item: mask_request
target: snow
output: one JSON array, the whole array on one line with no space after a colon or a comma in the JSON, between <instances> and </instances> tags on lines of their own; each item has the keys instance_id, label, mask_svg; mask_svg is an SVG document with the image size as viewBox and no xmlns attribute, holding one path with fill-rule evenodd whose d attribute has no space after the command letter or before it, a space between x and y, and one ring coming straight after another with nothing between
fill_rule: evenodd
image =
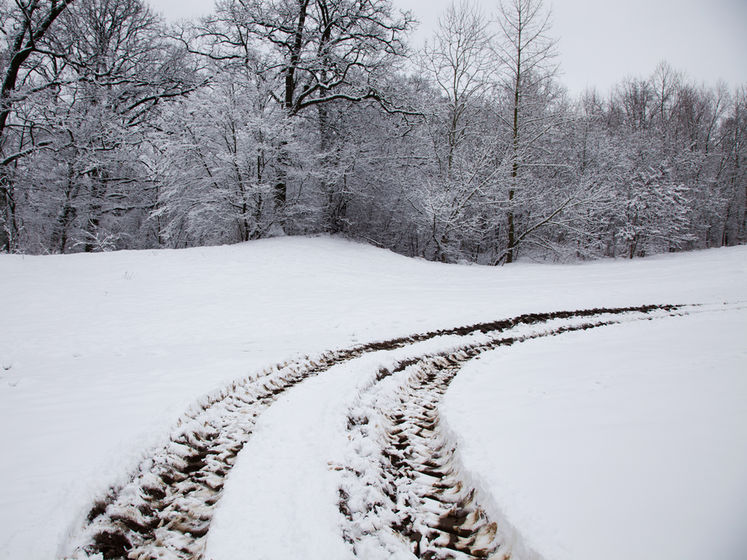
<instances>
[{"instance_id":1,"label":"snow","mask_svg":"<svg viewBox=\"0 0 747 560\"><path fill-rule=\"evenodd\" d=\"M446 265L410 259L364 245L331 238L281 238L227 247L38 257L0 255L0 423L0 446L5 460L0 463L0 558L59 558L93 502L112 484L122 483L152 447L160 443L183 412L200 397L240 377L286 359L358 343L538 311L652 303L736 302L747 300L747 247L724 249L639 260L566 265L519 264L504 268ZM726 430L724 418L703 418L704 410L721 410L724 395L745 402L738 376L746 360L727 349L744 347L744 310L650 323L665 331L678 321L711 321L687 340L713 332L711 345L694 343L683 350L703 349L703 358L734 374L705 388L696 362L662 340L644 354L656 363L677 357L682 375L696 380L699 424L665 425L660 430L713 439L706 455L725 462L723 448L736 442L747 419L744 409L732 411L733 426ZM284 464L289 452L279 442L295 445L287 430L312 433L292 412L299 402L323 428L313 432L320 445L299 447L317 452L315 469L328 468L320 463L324 448L333 456L342 402L347 406L356 381L332 370L291 389L258 420L258 429L229 476L241 480ZM509 518L541 550L580 546L573 534L553 541L554 508L534 510L529 497L524 505L506 509ZM231 528L242 491L229 480L208 541L218 555L232 551ZM319 509L308 508L322 543L330 543L337 494L320 499L332 487L321 477L315 490ZM747 503L744 485L736 485L734 472L747 472L745 457L734 451L732 463L720 465L724 483L709 483L714 501L726 494ZM525 343L504 354L528 357L526 349L562 345L549 359L560 360L568 341L602 336L599 331ZM692 463L693 446L682 459L680 446L672 451L679 472ZM249 452L254 447L264 450L276 440L275 462ZM449 412L448 423L466 443L472 428L454 428L458 420ZM623 363L632 344L624 343L614 356L615 365ZM637 327L625 326L627 338L648 338ZM631 450L644 457L659 440ZM494 446L505 449L517 443L518 436L514 435ZM289 482L287 470L279 469L273 484ZM646 509L638 504L643 521L657 519ZM680 377L663 376L661 386L680 381ZM546 438L535 431L534 452ZM572 381L553 389L573 393ZM510 496L522 496L519 477ZM326 394L331 408L315 408ZM731 535L738 533L725 522L718 526ZM586 379L578 379L579 391L588 391ZM610 384L621 371L609 369ZM605 507L603 518L618 509ZM607 365L611 359L592 352ZM608 409L600 404L588 414ZM747 547L731 540L742 553ZM495 503L506 508L499 493ZM269 491L255 497L268 500ZM558 494L546 491L548 501Z\"/></svg>"},{"instance_id":2,"label":"snow","mask_svg":"<svg viewBox=\"0 0 747 560\"><path fill-rule=\"evenodd\" d=\"M300 390L292 390L282 397L259 420L252 437L240 455L227 480L224 499L212 524L205 556L213 560L292 558L340 559L350 556L346 546L339 536L339 512L334 501L328 498L337 493L337 483L329 464L330 457L338 455L346 418L339 412L348 398L355 394L357 377L348 363L331 368L325 375L309 379Z\"/></svg>"},{"instance_id":3,"label":"snow","mask_svg":"<svg viewBox=\"0 0 747 560\"><path fill-rule=\"evenodd\" d=\"M369 354L355 360L335 366L321 376L312 378L287 392L259 419L252 438L242 451L226 482L225 495L210 530L205 557L214 560L297 558L326 560L350 558L350 550L340 537L340 514L336 499L340 482L339 471L345 463L347 435L346 429L348 407L364 385L370 381L382 363L393 363L397 359L413 356L437 347L430 341L394 351Z\"/></svg>"},{"instance_id":4,"label":"snow","mask_svg":"<svg viewBox=\"0 0 747 560\"><path fill-rule=\"evenodd\" d=\"M747 548L743 524L747 516L747 408L747 312L731 309L680 317L618 325L592 331L535 340L487 354L467 365L451 386L443 408L445 420L459 438L461 458L466 469L480 481L507 518L521 528L524 539L545 557L560 560L604 558L610 560L636 558L655 559L743 558Z\"/></svg>"}]
</instances>

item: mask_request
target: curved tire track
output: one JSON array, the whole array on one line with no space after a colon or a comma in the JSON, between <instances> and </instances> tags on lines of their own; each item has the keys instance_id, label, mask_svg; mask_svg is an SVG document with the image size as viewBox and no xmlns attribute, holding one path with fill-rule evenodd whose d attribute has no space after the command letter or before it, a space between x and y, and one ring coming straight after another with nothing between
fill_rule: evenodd
<instances>
[{"instance_id":1,"label":"curved tire track","mask_svg":"<svg viewBox=\"0 0 747 560\"><path fill-rule=\"evenodd\" d=\"M340 490L339 508L346 519L343 535L357 556L363 551L379 549L393 556L403 547L417 558L430 559L510 558L517 535L490 518L480 503L479 490L468 483L469 477L460 470L456 446L440 426L438 404L452 381L466 362L489 350L538 338L636 320L652 319L652 308L599 310L595 313L582 312L563 316L562 324L550 326L552 319L516 323L487 342L469 344L451 351L404 361L389 370L382 369L349 412L348 425L352 447L357 455L357 461L348 466ZM666 317L678 314L679 307L665 306L660 308ZM522 332L517 327L542 323L549 327Z\"/></svg>"},{"instance_id":2,"label":"curved tire track","mask_svg":"<svg viewBox=\"0 0 747 560\"><path fill-rule=\"evenodd\" d=\"M74 542L73 559L101 553L103 558L164 559L202 559L206 537L215 507L222 493L224 480L251 434L257 417L283 393L308 377L322 373L331 367L371 352L400 348L410 344L444 336L459 336L472 341L471 335L481 333L493 337L488 343L467 343L457 352L405 361L391 372L381 370L377 381L418 364L419 377L414 375L411 389L400 396L400 404L412 413L412 417L392 415L389 437L393 443L390 463L394 468L402 446L427 449L425 464L416 461L402 480L421 483L424 476L441 482L431 484L432 494L414 493L421 506L427 498L433 502L433 511L422 517L431 521L399 519L400 534L425 536L426 542L420 555L424 558L444 557L433 550L469 550L472 557L481 557L479 551L493 546L482 544L493 526L488 522L477 524L485 515L473 502L474 493L448 492L458 487L458 473L452 470L453 452L440 435L435 404L463 362L495 345L513 343L515 339L499 336L517 327L579 320L632 313L646 315L656 311L675 312L680 306L651 306L526 314L510 319L424 333L328 352L314 359L308 357L275 366L254 377L247 377L204 399L181 419L166 443L143 461L128 483L121 487L113 488L90 509L86 523ZM351 520L354 515L341 490L341 509ZM402 484L392 479L395 496ZM403 427L403 422L411 422L417 418L416 425ZM558 332L572 329L567 325L556 328ZM411 441L419 436L423 441L414 445ZM439 463L427 463L436 457Z\"/></svg>"}]
</instances>

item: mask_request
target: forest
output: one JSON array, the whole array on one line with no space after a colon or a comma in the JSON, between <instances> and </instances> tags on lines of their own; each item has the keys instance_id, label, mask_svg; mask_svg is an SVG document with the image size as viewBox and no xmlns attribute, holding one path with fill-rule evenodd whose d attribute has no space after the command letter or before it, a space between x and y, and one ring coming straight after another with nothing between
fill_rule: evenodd
<instances>
[{"instance_id":1,"label":"forest","mask_svg":"<svg viewBox=\"0 0 747 560\"><path fill-rule=\"evenodd\" d=\"M623 77L609 93L568 94L560 80L561 66L548 8L541 0L506 0L490 15L465 2L452 4L423 48L414 48L408 39L416 23L410 13L395 10L390 0L219 0L210 16L191 21L167 23L143 0L1 0L0 5L0 252L39 254L218 245L282 235L337 234L429 260L503 265L521 258L548 261L625 257L739 244L747 242L747 85L703 85L663 62L647 77Z\"/></svg>"}]
</instances>

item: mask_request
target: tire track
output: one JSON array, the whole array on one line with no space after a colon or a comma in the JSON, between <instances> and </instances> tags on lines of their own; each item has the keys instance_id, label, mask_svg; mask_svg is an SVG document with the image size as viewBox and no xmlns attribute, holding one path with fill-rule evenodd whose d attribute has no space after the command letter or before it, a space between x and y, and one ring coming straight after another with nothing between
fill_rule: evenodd
<instances>
[{"instance_id":1,"label":"tire track","mask_svg":"<svg viewBox=\"0 0 747 560\"><path fill-rule=\"evenodd\" d=\"M417 558L438 559L512 558L514 544L519 537L511 528L503 527L490 518L480 503L479 490L468 483L468 475L460 471L455 443L449 439L440 426L438 404L464 363L487 351L532 339L626 322L682 314L679 307L663 306L659 315L651 315L655 309L600 310L595 314L583 313L566 315L560 325L551 325L552 321L520 322L486 342L469 344L451 351L403 361L390 369L382 369L348 413L348 428L356 459L347 468L339 493L339 508L346 520L342 534L355 553L369 559L371 550L384 551L377 557L398 556L403 547ZM547 328L531 330L517 328L542 322Z\"/></svg>"},{"instance_id":2,"label":"tire track","mask_svg":"<svg viewBox=\"0 0 747 560\"><path fill-rule=\"evenodd\" d=\"M595 309L523 315L510 319L424 333L327 352L313 359L308 357L277 365L256 375L239 380L222 390L206 397L183 416L165 444L151 453L142 463L126 485L112 489L91 508L84 526L72 544L74 552L68 557L77 559L99 554L106 559L123 558L201 559L214 510L222 493L224 480L240 451L251 436L257 417L282 394L308 377L322 373L334 365L349 361L368 353L399 348L410 344L440 337L457 336L474 341L473 335L481 333L493 337L517 327L628 313L648 314L660 310L673 313L678 306L643 306L633 308ZM414 403L421 402L428 408L428 395L438 395L438 387L449 385L441 375L432 379L426 375L427 384L413 388ZM419 428L427 441L437 441L438 437L427 431L428 426L437 426L437 418L421 410L424 425ZM485 342L464 344L462 352L471 357L487 348ZM400 371L415 363L424 363L422 358L400 364ZM445 470L440 478L450 482ZM439 456L450 457L447 448ZM461 357L454 364L455 368L462 363ZM451 522L444 517L443 527ZM464 530L454 523L454 530Z\"/></svg>"}]
</instances>

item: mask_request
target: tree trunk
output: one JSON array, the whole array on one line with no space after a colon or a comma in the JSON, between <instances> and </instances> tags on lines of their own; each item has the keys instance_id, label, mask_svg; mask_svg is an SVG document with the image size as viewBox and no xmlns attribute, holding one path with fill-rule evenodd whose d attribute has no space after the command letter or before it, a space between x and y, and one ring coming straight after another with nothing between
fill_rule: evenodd
<instances>
[{"instance_id":1,"label":"tree trunk","mask_svg":"<svg viewBox=\"0 0 747 560\"><path fill-rule=\"evenodd\" d=\"M16 214L16 209L15 196L13 191L13 187L5 173L0 174L0 219L2 219L0 233L0 251L11 253L17 251L18 235L18 228Z\"/></svg>"},{"instance_id":2,"label":"tree trunk","mask_svg":"<svg viewBox=\"0 0 747 560\"><path fill-rule=\"evenodd\" d=\"M512 159L511 184L508 195L508 213L507 217L508 225L508 246L506 254L506 263L512 263L515 258L515 250L516 240L513 203L518 175L519 164L518 160L519 154L519 111L522 68L522 16L521 11L518 14L517 43L515 77L514 87L512 135L513 146Z\"/></svg>"},{"instance_id":3,"label":"tree trunk","mask_svg":"<svg viewBox=\"0 0 747 560\"><path fill-rule=\"evenodd\" d=\"M77 196L77 190L74 180L74 174L72 166L69 166L64 202L53 229L50 241L50 246L54 252L55 249L60 253L64 253L67 245L70 224L74 221L77 213L76 209L72 203Z\"/></svg>"},{"instance_id":4,"label":"tree trunk","mask_svg":"<svg viewBox=\"0 0 747 560\"><path fill-rule=\"evenodd\" d=\"M300 0L298 8L298 13L288 65L285 70L285 87L283 105L288 114L292 116L297 112L295 91L297 86L295 73L300 60L303 47L303 37L309 0ZM287 166L291 163L286 147L288 142L282 141L280 148L280 152L278 156L278 179L274 188L274 200L276 213L281 215L279 220L283 221L284 209L287 202Z\"/></svg>"},{"instance_id":5,"label":"tree trunk","mask_svg":"<svg viewBox=\"0 0 747 560\"><path fill-rule=\"evenodd\" d=\"M515 230L513 206L513 201L515 193L513 188L509 190L509 207L507 215L508 225L508 244L505 261L507 263L512 263L515 257L514 253L515 245Z\"/></svg>"}]
</instances>

